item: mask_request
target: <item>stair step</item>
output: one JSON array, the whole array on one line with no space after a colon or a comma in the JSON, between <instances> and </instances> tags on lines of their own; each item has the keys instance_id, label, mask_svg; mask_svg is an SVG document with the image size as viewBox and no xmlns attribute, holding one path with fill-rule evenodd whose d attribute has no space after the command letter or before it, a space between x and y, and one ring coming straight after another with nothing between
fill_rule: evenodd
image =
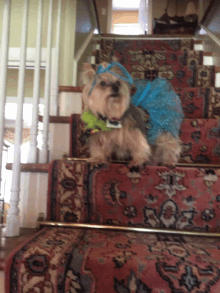
<instances>
[{"instance_id":1,"label":"stair step","mask_svg":"<svg viewBox=\"0 0 220 293\"><path fill-rule=\"evenodd\" d=\"M70 116L49 116L49 123L54 123L65 124L69 124L70 122ZM41 115L38 116L38 121L41 122L43 122L43 116Z\"/></svg>"},{"instance_id":2,"label":"stair step","mask_svg":"<svg viewBox=\"0 0 220 293\"><path fill-rule=\"evenodd\" d=\"M59 93L64 92L75 92L77 93L80 92L78 93L82 92L82 87L78 86L59 86Z\"/></svg>"},{"instance_id":3,"label":"stair step","mask_svg":"<svg viewBox=\"0 0 220 293\"><path fill-rule=\"evenodd\" d=\"M180 162L185 163L202 163L209 164L207 163L216 164L220 164L220 127L218 119L184 119L184 120L181 126L181 131L180 138L183 144L182 152Z\"/></svg>"},{"instance_id":4,"label":"stair step","mask_svg":"<svg viewBox=\"0 0 220 293\"><path fill-rule=\"evenodd\" d=\"M200 168L215 169L220 169L220 164L214 164L208 163L210 164L198 163L184 163L178 162L176 165L176 167L187 168L195 168L202 169ZM87 162L89 158L83 158L85 157L80 158L72 157L67 157L66 160L68 161L83 162ZM112 164L123 164L127 165L129 163L126 161L114 160L113 159Z\"/></svg>"},{"instance_id":5,"label":"stair step","mask_svg":"<svg viewBox=\"0 0 220 293\"><path fill-rule=\"evenodd\" d=\"M148 67L158 65L156 66L172 65L177 63L181 66L190 65L192 66L197 65L203 65L204 56L209 57L213 54L206 54L202 51L196 51L192 50L186 51L150 51L145 49L143 50L128 50L125 52L102 50L97 51L94 53L96 57L96 64L99 64L103 62L108 62L112 61L113 56L117 58L119 63L124 64L134 65L141 64L146 64Z\"/></svg>"},{"instance_id":6,"label":"stair step","mask_svg":"<svg viewBox=\"0 0 220 293\"><path fill-rule=\"evenodd\" d=\"M192 34L160 34L138 35L119 35L115 34L103 33L102 35L101 33L101 38L108 39L122 39L137 40L141 39L148 40L161 40L163 41L181 39L190 39L194 38L194 35Z\"/></svg>"},{"instance_id":7,"label":"stair step","mask_svg":"<svg viewBox=\"0 0 220 293\"><path fill-rule=\"evenodd\" d=\"M50 164L48 163L43 164L37 163L24 163L26 164L21 163L21 167L20 168L21 172L27 172L44 173L48 173L49 168ZM13 166L13 163L7 163L6 165L6 169L8 170L12 170Z\"/></svg>"},{"instance_id":8,"label":"stair step","mask_svg":"<svg viewBox=\"0 0 220 293\"><path fill-rule=\"evenodd\" d=\"M20 228L20 235L15 237L5 237L2 235L0 235L0 245L1 249L0 264L0 271L4 270L5 268L5 262L8 256L11 252L13 250L20 246L22 244L28 239L29 239L31 235L35 233L35 229L27 228Z\"/></svg>"},{"instance_id":9,"label":"stair step","mask_svg":"<svg viewBox=\"0 0 220 293\"><path fill-rule=\"evenodd\" d=\"M192 67L188 66L184 66L180 67L178 64L172 66L168 65L160 67L161 66L150 67L143 65L136 65L132 67L130 65L124 64L125 68L129 71L133 79L153 79L158 76L166 79L170 81L173 87L211 87L215 86L215 75L219 69L214 66L194 66Z\"/></svg>"},{"instance_id":10,"label":"stair step","mask_svg":"<svg viewBox=\"0 0 220 293\"><path fill-rule=\"evenodd\" d=\"M65 182L65 173L69 174L68 181L75 183L75 175L80 169L81 182L86 182L87 187L90 183L89 196L82 188L81 195L81 214L75 208L77 219L79 223L103 224L134 227L134 226L171 229L176 230L210 231L209 232L219 231L220 227L219 219L220 215L220 197L219 193L220 175L220 169L216 169L204 168L200 169L194 168L170 168L158 166L147 166L141 169L135 168L130 168L123 164L114 164L94 166L92 171L85 162L63 161L55 161L52 168L58 172L53 172L53 181L54 187L51 198L55 193L57 197L52 199L59 205L59 212L57 212L58 208L51 205L51 212L47 217L59 222L68 221L67 218L71 209L67 207L68 203L65 199L69 190L63 193ZM89 215L85 217L85 213L89 211ZM63 184L56 184L62 180ZM81 188L81 183L76 183ZM70 201L69 206L73 203Z\"/></svg>"},{"instance_id":11,"label":"stair step","mask_svg":"<svg viewBox=\"0 0 220 293\"><path fill-rule=\"evenodd\" d=\"M48 173L49 171L50 164L43 164L38 163L34 164L35 163L29 164L31 163L27 163L25 164L21 164L21 172L41 173ZM219 168L220 170L220 164L214 163L213 164L211 163L204 164L200 163L184 163L180 162L175 166L179 167L194 168L211 168L215 169ZM85 162L89 159L87 158L76 158L68 157L70 158L66 158L66 160L71 161L85 161ZM13 166L13 163L7 163L6 165L6 169L8 170L12 170ZM125 161L114 161L111 163L116 164L127 164L127 162Z\"/></svg>"},{"instance_id":12,"label":"stair step","mask_svg":"<svg viewBox=\"0 0 220 293\"><path fill-rule=\"evenodd\" d=\"M131 50L144 50L142 49L153 51L162 51L160 50L166 51L193 50L194 43L193 39L181 39L159 40L143 39L134 40L124 39L126 40L114 39L103 39L100 41L101 49L102 50L117 50L115 51L121 52Z\"/></svg>"},{"instance_id":13,"label":"stair step","mask_svg":"<svg viewBox=\"0 0 220 293\"><path fill-rule=\"evenodd\" d=\"M161 65L166 64L173 65L176 61L181 65L214 65L214 59L212 53L210 52L197 51L193 50L187 51L188 50L180 51L152 51L144 50L144 52L139 50L135 51L130 50L126 52L121 53L117 51L99 50L93 52L90 58L90 63L94 65L95 64L99 64L103 62L108 62L112 61L113 56L117 58L119 62L123 64L129 62L129 63L133 62L144 62L150 65L153 61L154 64L157 63Z\"/></svg>"},{"instance_id":14,"label":"stair step","mask_svg":"<svg viewBox=\"0 0 220 293\"><path fill-rule=\"evenodd\" d=\"M194 88L190 87L188 88L174 88L174 89L179 96L181 101L185 117L186 118L216 118L220 117L220 88L216 88L212 87L206 88L196 87Z\"/></svg>"},{"instance_id":15,"label":"stair step","mask_svg":"<svg viewBox=\"0 0 220 293\"><path fill-rule=\"evenodd\" d=\"M199 51L204 49L204 41L200 40L194 40L194 50L199 50Z\"/></svg>"}]
</instances>

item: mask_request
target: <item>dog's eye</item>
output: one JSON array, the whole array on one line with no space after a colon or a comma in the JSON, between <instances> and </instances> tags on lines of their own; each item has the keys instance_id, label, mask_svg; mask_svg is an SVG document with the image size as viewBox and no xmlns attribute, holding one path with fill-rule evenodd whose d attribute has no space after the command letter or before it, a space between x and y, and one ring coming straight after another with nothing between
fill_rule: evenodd
<instances>
[{"instance_id":1,"label":"dog's eye","mask_svg":"<svg viewBox=\"0 0 220 293\"><path fill-rule=\"evenodd\" d=\"M103 81L102 80L100 84L102 87L106 86L106 83Z\"/></svg>"}]
</instances>

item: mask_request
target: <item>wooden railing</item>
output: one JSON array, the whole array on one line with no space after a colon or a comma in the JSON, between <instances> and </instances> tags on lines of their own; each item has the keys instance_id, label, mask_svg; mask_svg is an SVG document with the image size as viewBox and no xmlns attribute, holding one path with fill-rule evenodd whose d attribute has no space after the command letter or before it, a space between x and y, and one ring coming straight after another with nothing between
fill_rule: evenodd
<instances>
[{"instance_id":1,"label":"wooden railing","mask_svg":"<svg viewBox=\"0 0 220 293\"><path fill-rule=\"evenodd\" d=\"M87 3L75 0L69 0L65 1L59 0L36 0L37 9L34 10L35 18L36 36L32 35L32 39L35 40L35 48L27 47L27 35L31 20L33 26L33 19L29 18L30 8L30 0L23 0L23 4L21 12L23 14L22 23L22 28L19 48L10 48L9 43L11 29L15 29L15 21L10 28L11 20L11 11L17 2L9 0L4 0L2 24L2 32L0 58L0 162L0 193L1 191L2 163L5 124L5 107L7 99L7 76L9 68L15 68L19 70L18 79L18 83L14 85L17 90L17 111L15 127L15 134L14 157L12 166L12 177L10 203L10 208L7 216L6 231L6 236L14 236L19 235L19 210L18 206L20 198L20 172L25 168L21 163L21 152L23 121L23 107L25 99L25 78L29 68L34 70L31 133L29 153L27 162L31 165L36 166L40 163L47 165L49 161L49 125L51 118L55 121L58 114L59 103L58 99L59 93L59 77L64 75L65 69L61 69L63 60L68 64L69 60L60 58L60 46L65 47L61 43L61 15L63 11L68 14L68 23L64 21L66 26L63 28L66 34L65 36L71 39L72 48L75 42L75 50L70 53L74 68L70 68L73 79L69 86L75 85L77 78L78 64L86 49L93 37L94 29L99 27L97 25L96 13L93 1L88 0ZM76 46L77 31L76 29L78 20L80 22L78 10L82 9L82 5L91 10L93 15L89 11L88 16L92 25L90 31L86 34L82 44ZM43 124L42 135L42 146L41 150L38 149L39 117ZM41 80L41 69L45 70L44 90L42 87ZM44 107L43 112L43 116L39 116L39 105L43 102ZM71 21L74 34L70 36L69 26ZM43 99L39 96L43 89ZM64 116L63 123L66 123L67 117ZM68 41L65 46L70 46ZM71 6L71 12L67 9ZM46 34L46 44L44 43Z\"/></svg>"}]
</instances>

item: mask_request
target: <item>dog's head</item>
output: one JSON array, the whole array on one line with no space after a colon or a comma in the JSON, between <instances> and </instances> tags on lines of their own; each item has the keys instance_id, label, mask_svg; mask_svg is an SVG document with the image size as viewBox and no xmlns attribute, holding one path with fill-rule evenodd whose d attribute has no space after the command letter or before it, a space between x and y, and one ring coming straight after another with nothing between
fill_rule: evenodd
<instances>
[{"instance_id":1,"label":"dog's head","mask_svg":"<svg viewBox=\"0 0 220 293\"><path fill-rule=\"evenodd\" d=\"M111 120L120 120L128 108L130 104L130 87L129 83L126 79L120 67L116 66L111 66L109 71L104 69L108 69L109 64L103 62L100 67L98 67L102 69L95 72L90 64L84 64L83 81L85 86L83 90L83 99L84 107L86 111L90 110L96 117L102 116L107 118Z\"/></svg>"}]
</instances>

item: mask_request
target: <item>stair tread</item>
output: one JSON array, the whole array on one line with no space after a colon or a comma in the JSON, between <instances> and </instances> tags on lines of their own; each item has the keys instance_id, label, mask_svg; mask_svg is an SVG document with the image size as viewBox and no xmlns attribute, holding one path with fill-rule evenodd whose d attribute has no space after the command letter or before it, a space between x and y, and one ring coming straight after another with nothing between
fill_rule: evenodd
<instances>
[{"instance_id":1,"label":"stair tread","mask_svg":"<svg viewBox=\"0 0 220 293\"><path fill-rule=\"evenodd\" d=\"M21 168L20 166L21 172L29 172L44 173L48 173L49 168L50 164L48 163L21 163ZM14 163L7 163L6 165L6 169L8 170L12 170L13 164Z\"/></svg>"},{"instance_id":2,"label":"stair tread","mask_svg":"<svg viewBox=\"0 0 220 293\"><path fill-rule=\"evenodd\" d=\"M165 50L155 50L151 51L146 49L142 49L138 50L125 50L127 51L122 53L124 54L132 52L132 54L141 54L145 53L148 54L147 51L149 51L149 55L150 54L154 55L155 53L158 54L158 53L165 54L173 54L180 55L185 53L185 54L201 52L203 54L211 55L214 53L210 52L205 52L201 50L195 50L191 49L186 51L182 50L169 51ZM97 52L103 51L107 51L108 49L98 49L94 51L91 53L94 54ZM118 51L116 50L115 50L116 52Z\"/></svg>"},{"instance_id":3,"label":"stair tread","mask_svg":"<svg viewBox=\"0 0 220 293\"><path fill-rule=\"evenodd\" d=\"M70 116L49 116L49 123L55 123L66 124L70 123ZM41 122L43 122L43 117L45 116L39 115L38 117L38 121Z\"/></svg>"},{"instance_id":4,"label":"stair tread","mask_svg":"<svg viewBox=\"0 0 220 293\"><path fill-rule=\"evenodd\" d=\"M147 35L120 35L114 34L104 33L100 35L105 38L108 37L117 38L117 36L124 39L131 39L131 37L135 37L137 39L142 38L147 40L156 39L163 39L165 40L170 39L174 39L178 38L179 39L192 38L195 36L191 34L171 34L173 35L167 34L150 34L146 36Z\"/></svg>"},{"instance_id":5,"label":"stair tread","mask_svg":"<svg viewBox=\"0 0 220 293\"><path fill-rule=\"evenodd\" d=\"M78 93L76 92L80 92L82 91L82 87L78 86L59 86L59 93L64 92L74 92Z\"/></svg>"},{"instance_id":6,"label":"stair tread","mask_svg":"<svg viewBox=\"0 0 220 293\"><path fill-rule=\"evenodd\" d=\"M49 171L50 163L22 163L21 166L21 172L29 172L44 173L48 173ZM178 162L176 165L176 167L183 168L215 168L220 169L220 164L208 163L207 164L203 163L188 163ZM76 158L68 157L67 160L70 161L82 161L87 162L88 158ZM14 163L7 163L6 165L6 169L8 170L12 170L13 164ZM127 162L125 161L114 161L111 163L116 164L127 164ZM155 167L153 166L148 166L151 167Z\"/></svg>"},{"instance_id":7,"label":"stair tread","mask_svg":"<svg viewBox=\"0 0 220 293\"><path fill-rule=\"evenodd\" d=\"M11 237L7 238L1 235L0 238L0 245L1 249L0 254L0 271L4 270L5 268L5 263L8 256L11 252L13 250L20 245L24 243L24 241L25 241L30 238L30 235L32 235L35 233L35 229L25 228L20 228L20 235L15 237Z\"/></svg>"},{"instance_id":8,"label":"stair tread","mask_svg":"<svg viewBox=\"0 0 220 293\"><path fill-rule=\"evenodd\" d=\"M174 87L175 90L185 91L196 90L210 89L214 89L219 90L219 94L220 92L220 87L217 87L211 86L203 88L199 87L193 87L187 86L189 87L185 87L177 86L179 87ZM68 86L67 89L68 87L68 90L70 93L73 89L73 92L77 90L79 90L79 92L82 92L82 89L84 88L80 87ZM66 86L59 86L62 87L66 87Z\"/></svg>"}]
</instances>

